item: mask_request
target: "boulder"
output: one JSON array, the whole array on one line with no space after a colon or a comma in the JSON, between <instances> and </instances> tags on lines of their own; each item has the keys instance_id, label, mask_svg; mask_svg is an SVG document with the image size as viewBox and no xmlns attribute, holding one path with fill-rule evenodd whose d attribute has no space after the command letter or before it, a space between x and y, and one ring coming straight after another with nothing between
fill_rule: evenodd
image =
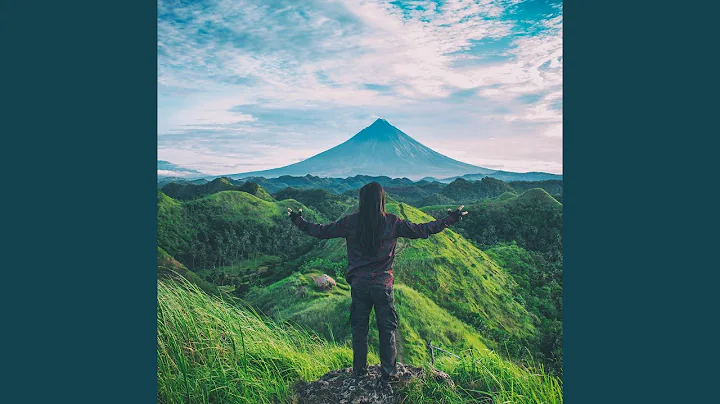
<instances>
[{"instance_id":1,"label":"boulder","mask_svg":"<svg viewBox=\"0 0 720 404\"><path fill-rule=\"evenodd\" d=\"M318 287L322 290L327 291L331 289L336 286L336 281L332 278L329 276L325 274L314 279Z\"/></svg>"}]
</instances>

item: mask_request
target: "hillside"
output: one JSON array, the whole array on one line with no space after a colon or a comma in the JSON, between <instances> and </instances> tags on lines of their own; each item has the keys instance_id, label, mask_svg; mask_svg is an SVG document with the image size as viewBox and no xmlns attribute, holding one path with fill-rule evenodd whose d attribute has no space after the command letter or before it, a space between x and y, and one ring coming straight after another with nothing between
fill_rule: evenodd
<instances>
[{"instance_id":1,"label":"hillside","mask_svg":"<svg viewBox=\"0 0 720 404\"><path fill-rule=\"evenodd\" d=\"M331 370L351 366L353 352L348 348L325 342L300 329L286 328L262 318L247 308L235 307L222 300L210 297L192 285L170 281L158 281L157 337L158 403L227 403L231 402L270 403L288 399L292 394L292 386L299 379L312 380Z\"/></svg>"},{"instance_id":2,"label":"hillside","mask_svg":"<svg viewBox=\"0 0 720 404\"><path fill-rule=\"evenodd\" d=\"M516 193L521 193L534 188L539 188L543 189L555 198L562 197L563 193L563 180L545 180L543 181L515 181L511 183L511 187L512 186Z\"/></svg>"},{"instance_id":3,"label":"hillside","mask_svg":"<svg viewBox=\"0 0 720 404\"><path fill-rule=\"evenodd\" d=\"M343 178L331 178L306 175L304 176L281 176L277 178L252 177L241 180L234 180L227 177L217 178L210 182L203 180L178 180L167 183L162 180L158 183L163 192L178 200L190 200L227 190L237 190L251 193L265 200L271 201L272 197L266 193L256 194L256 190L270 193L279 199L293 197L286 189L291 189L299 195L306 195L299 190L307 190L317 202L321 197L334 198L328 194L319 195L318 190L323 190L333 194L356 199L359 188L372 181L382 184L387 194L397 201L420 207L431 205L457 204L467 204L500 195L505 192L520 194L532 188L543 188L557 200L562 201L563 189L562 180L530 181L520 181L506 182L488 175L478 180L467 180L459 177L449 183L423 180L413 182L407 178L392 178L385 176L358 176Z\"/></svg>"},{"instance_id":4,"label":"hillside","mask_svg":"<svg viewBox=\"0 0 720 404\"><path fill-rule=\"evenodd\" d=\"M504 241L518 240L518 248L545 248L556 252L558 247L551 236L562 230L562 205L540 188L519 194L509 191L467 207L472 214L452 228L425 240L398 240L395 270L396 292L401 318L401 354L406 362L428 360L424 343L429 339L454 350L491 348L520 360L530 360L529 352L560 373L561 351L557 350L561 329L555 321L561 310L547 311L559 297L553 285L522 277L526 271L541 280L557 267L561 277L562 265L549 256L528 256L508 249L495 249ZM226 296L237 296L249 302L257 309L278 321L287 321L311 329L329 341L348 342L347 316L349 305L349 287L344 281L346 247L343 239L319 241L303 234L288 222L287 207L302 208L307 218L315 222L326 223L354 210L356 199L326 191L289 188L273 194L279 200L265 200L247 192L228 190L185 201L176 200L158 190L158 245L189 272L214 285ZM421 210L388 197L387 210L415 223L433 220L427 213L443 215L452 204L425 207ZM311 278L327 273L337 280L337 287L328 292L318 290ZM495 225L508 232L500 238L496 229L493 243L481 243ZM498 187L488 189L504 190L506 183L485 180ZM469 239L476 241L486 252L479 250ZM426 182L419 186L437 186ZM264 188L256 184L256 193Z\"/></svg>"},{"instance_id":5,"label":"hillside","mask_svg":"<svg viewBox=\"0 0 720 404\"><path fill-rule=\"evenodd\" d=\"M246 296L246 300L256 309L278 321L287 321L316 331L327 340L349 345L351 341L351 331L347 323L351 300L350 295L350 286L340 277L336 278L338 285L327 292L317 286L314 279L326 272L327 266L310 264L303 267L301 271L267 287L254 289ZM435 344L460 352L472 348L478 351L493 343L429 299L411 288L402 284L395 284L396 307L400 316L398 354L404 363L425 363L429 360L426 344L429 339ZM378 345L378 336L375 324L371 320L370 345L374 347Z\"/></svg>"},{"instance_id":6,"label":"hillside","mask_svg":"<svg viewBox=\"0 0 720 404\"><path fill-rule=\"evenodd\" d=\"M525 250L513 242L496 245L487 250L487 254L502 266L513 278L518 284L518 294L524 307L539 319L537 339L528 346L534 350L534 359L545 365L545 369L557 375L562 375L562 342L563 338L562 327L562 314L563 276L562 261L548 260L544 254Z\"/></svg>"},{"instance_id":7,"label":"hillside","mask_svg":"<svg viewBox=\"0 0 720 404\"><path fill-rule=\"evenodd\" d=\"M302 315L312 318L339 318L348 300L341 290L344 276L345 240L341 239L320 241L304 235L287 221L286 207L302 207L309 219L320 222L329 221L312 209L292 198L270 203L245 192L225 191L194 200L181 203L159 192L158 245L206 277L213 279L219 284L232 286L240 294L255 286L268 285L263 291L271 294L275 282L300 282L297 278L287 277L299 269L328 273L341 283L333 294L335 299L316 304L304 298L301 306L295 305L289 293L270 300L271 305L264 304L260 294L251 292L246 298L256 304L258 309L274 316L277 306L286 311L277 318L296 320ZM396 282L408 286L463 322L478 330L484 344L496 348L499 343L517 345L536 334L532 316L515 300L515 281L488 256L451 229L424 240L399 239L395 269ZM409 205L388 199L387 210L416 223L432 220L430 216ZM348 330L342 322L332 327L335 339ZM322 334L328 327L308 319L306 324ZM257 265L241 265L248 259ZM285 258L268 261L273 255ZM307 267L313 263L322 262L315 268ZM232 264L234 269L224 269ZM216 268L209 271L203 268Z\"/></svg>"},{"instance_id":8,"label":"hillside","mask_svg":"<svg viewBox=\"0 0 720 404\"><path fill-rule=\"evenodd\" d=\"M522 247L529 250L555 254L562 250L562 217L563 209L562 204L541 188L532 188L518 195L511 192L506 192L495 198L486 199L466 206L466 210L474 212L456 226L458 231L464 234L484 248L498 243L515 241ZM447 205L423 207L423 211L435 217L440 217L446 214Z\"/></svg>"},{"instance_id":9,"label":"hillside","mask_svg":"<svg viewBox=\"0 0 720 404\"><path fill-rule=\"evenodd\" d=\"M338 195L324 189L304 189L288 187L273 194L273 197L278 200L293 199L298 201L320 213L327 219L335 220L351 206L355 203L355 199L344 195Z\"/></svg>"},{"instance_id":10,"label":"hillside","mask_svg":"<svg viewBox=\"0 0 720 404\"><path fill-rule=\"evenodd\" d=\"M466 231L477 242L481 245L491 245L501 242L516 241L522 248L554 255L561 254L563 222L562 217L562 204L555 199L544 190L539 188L534 188L514 197L505 196L502 200L486 200L478 204L471 205L468 209L472 208L478 213L462 222L459 227Z\"/></svg>"},{"instance_id":11,"label":"hillside","mask_svg":"<svg viewBox=\"0 0 720 404\"><path fill-rule=\"evenodd\" d=\"M225 191L237 191L249 193L267 201L272 201L273 199L268 192L256 183L251 182L247 182L237 185L233 183L227 178L218 178L209 182L201 184L173 182L166 185L161 188L166 195L178 200L190 200Z\"/></svg>"},{"instance_id":12,"label":"hillside","mask_svg":"<svg viewBox=\"0 0 720 404\"><path fill-rule=\"evenodd\" d=\"M158 190L158 246L193 270L222 267L244 259L257 258L262 255L287 256L295 251L305 251L313 244L313 240L303 236L301 232L287 222L287 207L297 208L302 207L306 216L312 220L321 220L322 216L313 210L292 199L276 202L267 201L247 192L225 191L188 201L177 201Z\"/></svg>"},{"instance_id":13,"label":"hillside","mask_svg":"<svg viewBox=\"0 0 720 404\"><path fill-rule=\"evenodd\" d=\"M168 254L166 251L159 247L158 246L157 267L158 279L177 279L181 277L197 286L202 290L208 294L217 295L219 291L218 287L214 284L206 281L195 273L189 270L181 263Z\"/></svg>"},{"instance_id":14,"label":"hillside","mask_svg":"<svg viewBox=\"0 0 720 404\"><path fill-rule=\"evenodd\" d=\"M495 197L507 192L515 192L512 186L500 180L494 178L486 177L479 181L469 181L459 178L452 182L442 189L441 194L451 200L458 202L467 203Z\"/></svg>"},{"instance_id":15,"label":"hillside","mask_svg":"<svg viewBox=\"0 0 720 404\"><path fill-rule=\"evenodd\" d=\"M492 259L452 230L446 230L427 239L398 239L394 273L397 284L412 285L412 288L464 322L470 325L490 341L518 344L535 333L533 321L528 312L514 300L515 282ZM342 262L346 254L345 239L332 239L323 241L305 257L306 262L316 257L334 262ZM409 205L388 200L386 206L387 211L418 224L434 219L430 216Z\"/></svg>"},{"instance_id":16,"label":"hillside","mask_svg":"<svg viewBox=\"0 0 720 404\"><path fill-rule=\"evenodd\" d=\"M268 178L261 176L251 176L236 180L226 176L212 177L206 177L212 180L223 179L233 185L239 186L247 182L253 182L258 184L270 193L274 193L289 187L303 189L324 189L339 195L350 190L356 190L368 183L374 181L379 183L384 186L393 186L400 187L412 185L413 181L407 178L391 178L387 176L376 176L358 175L344 178L330 177L321 177L308 174L301 176L293 176L285 175L277 177ZM158 177L158 188L161 188L170 183L174 182L183 185L202 185L212 182L205 178L192 179L169 177Z\"/></svg>"},{"instance_id":17,"label":"hillside","mask_svg":"<svg viewBox=\"0 0 720 404\"><path fill-rule=\"evenodd\" d=\"M348 369L352 361L352 351L346 346L325 341L304 330L270 321L259 316L249 308L208 296L192 284L162 280L158 282L157 351L158 402L163 404L228 402L253 403L297 402L295 386L303 386L302 381L311 381L332 370ZM531 371L507 361L490 351L479 349L462 355L461 359L438 355L436 366L447 373L454 381L456 388L431 378L419 378L396 393L398 401L416 403L472 403L485 402L527 404L554 404L562 402L562 387L559 380L542 372ZM369 364L378 364L377 356L370 351Z\"/></svg>"},{"instance_id":18,"label":"hillside","mask_svg":"<svg viewBox=\"0 0 720 404\"><path fill-rule=\"evenodd\" d=\"M489 256L503 268L506 273L510 274L518 285L516 299L539 320L535 323L538 331L535 338L527 341L527 347L533 350L535 359L544 364L547 370L562 375L562 287L563 283L562 222L562 205L542 189L535 188L518 195L508 192L494 198L466 207L471 214L456 226L457 230L481 246ZM447 207L443 206L423 207L424 211L437 217L444 216Z\"/></svg>"}]
</instances>

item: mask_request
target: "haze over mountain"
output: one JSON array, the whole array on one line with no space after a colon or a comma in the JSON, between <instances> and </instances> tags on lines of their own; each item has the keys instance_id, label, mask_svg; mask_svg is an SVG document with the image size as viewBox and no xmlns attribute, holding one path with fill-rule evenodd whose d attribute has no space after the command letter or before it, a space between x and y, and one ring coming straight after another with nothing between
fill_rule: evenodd
<instances>
[{"instance_id":1,"label":"haze over mountain","mask_svg":"<svg viewBox=\"0 0 720 404\"><path fill-rule=\"evenodd\" d=\"M324 177L338 177L343 178L358 175L405 177L416 180L429 176L440 178L470 174L490 175L498 171L469 164L450 158L435 151L417 141L385 120L377 119L374 123L343 143L300 162L278 168L228 175L235 179L253 176L272 178L284 175L303 176L308 174Z\"/></svg>"},{"instance_id":2,"label":"haze over mountain","mask_svg":"<svg viewBox=\"0 0 720 404\"><path fill-rule=\"evenodd\" d=\"M196 170L191 169L179 166L170 162L162 160L157 160L157 169L158 177L167 177L190 178L199 178L207 175Z\"/></svg>"}]
</instances>

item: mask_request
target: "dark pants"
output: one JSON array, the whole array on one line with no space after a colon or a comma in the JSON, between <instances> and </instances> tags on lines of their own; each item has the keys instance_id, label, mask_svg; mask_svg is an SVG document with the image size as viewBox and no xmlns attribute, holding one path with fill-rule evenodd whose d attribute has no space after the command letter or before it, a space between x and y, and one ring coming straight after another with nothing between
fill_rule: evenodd
<instances>
[{"instance_id":1,"label":"dark pants","mask_svg":"<svg viewBox=\"0 0 720 404\"><path fill-rule=\"evenodd\" d=\"M392 286L355 283L350 290L352 298L350 320L352 326L353 362L353 369L356 374L364 374L367 370L368 337L369 317L372 308L375 306L376 322L379 333L381 369L382 376L386 378L396 374L396 356L395 335L398 324L398 316L394 304L394 296Z\"/></svg>"}]
</instances>

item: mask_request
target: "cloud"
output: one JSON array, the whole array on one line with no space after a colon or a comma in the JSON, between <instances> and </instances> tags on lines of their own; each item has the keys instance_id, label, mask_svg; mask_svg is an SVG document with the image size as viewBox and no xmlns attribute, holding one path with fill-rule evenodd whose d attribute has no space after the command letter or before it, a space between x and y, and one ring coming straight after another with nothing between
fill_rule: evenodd
<instances>
[{"instance_id":1,"label":"cloud","mask_svg":"<svg viewBox=\"0 0 720 404\"><path fill-rule=\"evenodd\" d=\"M426 144L446 142L455 135L459 139L517 136L562 137L562 9L559 3L527 6L521 1L407 1L403 2L339 0L297 2L280 0L271 2L223 0L207 2L184 3L161 1L158 7L158 152L189 160L191 155L179 150L195 150L193 157L210 163L206 171L241 165L228 161L235 158L250 159L264 168L281 166L300 158L298 144L308 153L333 147L372 122L374 116L384 116L412 136L426 139ZM278 146L275 153L263 149L262 144ZM459 152L465 147L450 147L448 153ZM552 164L563 164L556 157Z\"/></svg>"}]
</instances>

